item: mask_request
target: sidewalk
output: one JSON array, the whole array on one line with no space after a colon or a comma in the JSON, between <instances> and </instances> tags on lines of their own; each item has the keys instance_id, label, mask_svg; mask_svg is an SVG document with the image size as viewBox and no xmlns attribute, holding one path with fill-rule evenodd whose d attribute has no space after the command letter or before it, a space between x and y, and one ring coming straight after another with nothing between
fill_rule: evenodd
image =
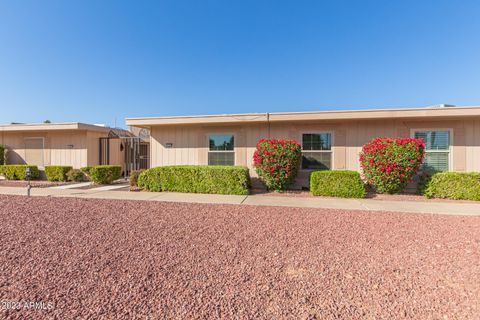
<instances>
[{"instance_id":1,"label":"sidewalk","mask_svg":"<svg viewBox=\"0 0 480 320\"><path fill-rule=\"evenodd\" d=\"M192 194L167 192L158 193L150 192L133 192L108 190L100 188L83 190L79 189L33 188L30 195L35 196L68 197L100 199L110 199L179 202L207 203L218 204L236 204L245 205L268 206L301 207L352 210L385 211L458 215L480 216L480 203L429 202L409 201L396 201L365 199L317 198L285 197L258 195L241 196L237 195L230 195ZM13 195L26 195L26 188L12 187L0 187L0 194Z\"/></svg>"}]
</instances>

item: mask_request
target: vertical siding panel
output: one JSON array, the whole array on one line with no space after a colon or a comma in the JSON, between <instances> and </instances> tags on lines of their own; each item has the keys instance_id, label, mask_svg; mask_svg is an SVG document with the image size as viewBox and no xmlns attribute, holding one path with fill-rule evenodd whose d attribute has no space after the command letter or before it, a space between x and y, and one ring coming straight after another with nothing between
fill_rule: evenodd
<instances>
[{"instance_id":1,"label":"vertical siding panel","mask_svg":"<svg viewBox=\"0 0 480 320\"><path fill-rule=\"evenodd\" d=\"M476 120L474 123L474 132L473 134L474 138L472 154L472 171L479 171L480 173L480 120Z\"/></svg>"},{"instance_id":2,"label":"vertical siding panel","mask_svg":"<svg viewBox=\"0 0 480 320\"><path fill-rule=\"evenodd\" d=\"M184 146L185 141L183 141L182 136L182 132L184 131L184 127L182 126L176 126L174 131L175 135L175 140L178 147L176 148L175 149L175 160L173 164L183 164L182 161L182 153Z\"/></svg>"},{"instance_id":3,"label":"vertical siding panel","mask_svg":"<svg viewBox=\"0 0 480 320\"><path fill-rule=\"evenodd\" d=\"M165 140L162 139L166 139L165 135L165 131L159 128L157 131L156 144L158 145L156 145L158 149L162 149L162 157L159 159L156 160L158 161L156 165L157 166L163 166L168 158L167 152L166 152L164 144L163 144Z\"/></svg>"},{"instance_id":4,"label":"vertical siding panel","mask_svg":"<svg viewBox=\"0 0 480 320\"><path fill-rule=\"evenodd\" d=\"M347 152L346 158L347 156L346 165L346 169L351 170L358 170L357 165L357 161L355 161L357 150L357 142L356 140L358 136L358 122L354 122L348 125L347 124L346 133L346 149L347 147L346 154Z\"/></svg>"},{"instance_id":5,"label":"vertical siding panel","mask_svg":"<svg viewBox=\"0 0 480 320\"><path fill-rule=\"evenodd\" d=\"M474 138L474 128L475 122L472 120L467 120L469 121L465 121L465 135L466 135L465 139L466 145L465 144L466 167L466 171L474 171L473 166L474 160L473 162Z\"/></svg>"},{"instance_id":6,"label":"vertical siding panel","mask_svg":"<svg viewBox=\"0 0 480 320\"><path fill-rule=\"evenodd\" d=\"M165 132L165 130L161 130L160 127L157 131L157 137L156 145L157 149L160 149L161 153L160 152L160 156L159 160L157 157L157 161L156 166L160 166L164 165L166 160L168 156L165 149L164 141L162 141L162 135L164 138Z\"/></svg>"},{"instance_id":7,"label":"vertical siding panel","mask_svg":"<svg viewBox=\"0 0 480 320\"><path fill-rule=\"evenodd\" d=\"M171 138L169 134L169 130L168 130L164 128L162 131L163 131L163 136L166 138L161 138L162 143L164 148L164 159L162 163L162 165L168 165L171 157L170 158L171 149L166 149L165 146L167 142L174 142L169 140L171 140Z\"/></svg>"},{"instance_id":8,"label":"vertical siding panel","mask_svg":"<svg viewBox=\"0 0 480 320\"><path fill-rule=\"evenodd\" d=\"M198 147L197 153L198 159L198 164L201 165L207 165L208 163L208 148L207 135L207 131L204 127L198 131L198 135L195 139L196 143Z\"/></svg>"},{"instance_id":9,"label":"vertical siding panel","mask_svg":"<svg viewBox=\"0 0 480 320\"><path fill-rule=\"evenodd\" d=\"M175 164L175 156L176 148L178 148L178 144L175 138L175 128L168 128L168 131L167 129L169 139L168 142L172 142L173 144L173 148L167 149L168 155L168 165L172 165Z\"/></svg>"},{"instance_id":10,"label":"vertical siding panel","mask_svg":"<svg viewBox=\"0 0 480 320\"><path fill-rule=\"evenodd\" d=\"M172 139L171 139L174 143L175 148L169 149L171 150L171 154L170 165L175 165L177 160L177 156L178 148L180 144L180 142L177 135L177 129L178 128L175 127L171 128L170 132Z\"/></svg>"},{"instance_id":11,"label":"vertical siding panel","mask_svg":"<svg viewBox=\"0 0 480 320\"><path fill-rule=\"evenodd\" d=\"M181 126L175 126L172 130L173 138L175 147L172 150L172 161L169 165L181 164L181 153L182 143L180 133L181 135Z\"/></svg>"},{"instance_id":12,"label":"vertical siding panel","mask_svg":"<svg viewBox=\"0 0 480 320\"><path fill-rule=\"evenodd\" d=\"M195 141L197 141L197 138L196 138L199 133L199 131L197 127L195 130L192 130L192 135L191 133L190 139L191 143L190 154L193 160L193 164L198 165L199 163L197 148Z\"/></svg>"},{"instance_id":13,"label":"vertical siding panel","mask_svg":"<svg viewBox=\"0 0 480 320\"><path fill-rule=\"evenodd\" d=\"M454 125L453 140L454 140L453 147L453 170L456 171L462 172L466 170L466 133L464 125L464 121L459 121Z\"/></svg>"},{"instance_id":14,"label":"vertical siding panel","mask_svg":"<svg viewBox=\"0 0 480 320\"><path fill-rule=\"evenodd\" d=\"M191 140L189 139L191 134L192 134L193 129L192 128L188 128L188 129L182 131L182 140L184 140L184 147L182 151L182 162L185 164L192 164L193 160L190 156Z\"/></svg>"},{"instance_id":15,"label":"vertical siding panel","mask_svg":"<svg viewBox=\"0 0 480 320\"><path fill-rule=\"evenodd\" d=\"M150 156L151 158L151 166L153 167L162 166L161 159L163 159L163 149L161 148L159 138L158 138L160 133L158 128L152 128L151 132L150 143L151 147L152 147Z\"/></svg>"},{"instance_id":16,"label":"vertical siding panel","mask_svg":"<svg viewBox=\"0 0 480 320\"><path fill-rule=\"evenodd\" d=\"M169 137L167 136L168 132L167 132L164 127L161 131L162 136L159 137L159 143L162 143L157 147L162 147L163 149L163 157L161 161L161 165L165 165L168 164L169 158L169 149L166 149L165 146L166 143L169 142Z\"/></svg>"},{"instance_id":17,"label":"vertical siding panel","mask_svg":"<svg viewBox=\"0 0 480 320\"><path fill-rule=\"evenodd\" d=\"M155 142L156 130L153 126L150 131L149 143L151 144L149 145L150 151L150 165L151 167L155 167L156 165L156 159L159 154L159 153L157 150L157 145Z\"/></svg>"}]
</instances>

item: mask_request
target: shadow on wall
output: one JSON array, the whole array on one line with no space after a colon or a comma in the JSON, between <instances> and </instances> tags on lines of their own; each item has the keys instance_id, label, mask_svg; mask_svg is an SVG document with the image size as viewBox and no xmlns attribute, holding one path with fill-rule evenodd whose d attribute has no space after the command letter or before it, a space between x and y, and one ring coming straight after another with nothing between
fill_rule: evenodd
<instances>
[{"instance_id":1,"label":"shadow on wall","mask_svg":"<svg viewBox=\"0 0 480 320\"><path fill-rule=\"evenodd\" d=\"M6 158L6 164L26 164L25 160L15 151L7 148L5 160Z\"/></svg>"}]
</instances>

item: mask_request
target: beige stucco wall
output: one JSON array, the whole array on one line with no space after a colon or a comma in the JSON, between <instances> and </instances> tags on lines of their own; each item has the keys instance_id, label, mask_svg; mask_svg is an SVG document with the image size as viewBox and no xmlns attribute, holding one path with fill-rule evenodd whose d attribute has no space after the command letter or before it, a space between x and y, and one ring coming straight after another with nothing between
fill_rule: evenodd
<instances>
[{"instance_id":1,"label":"beige stucco wall","mask_svg":"<svg viewBox=\"0 0 480 320\"><path fill-rule=\"evenodd\" d=\"M427 118L418 121L397 119L387 120L349 120L341 122L285 122L271 123L270 128L264 123L241 125L186 125L152 126L151 131L151 166L190 164L208 164L208 135L218 133L230 133L235 135L235 159L236 165L245 165L251 169L251 175L256 176L252 167L252 158L257 141L262 138L282 138L295 139L300 142L302 133L317 132L332 132L333 169L359 170L358 155L363 144L376 137L410 137L413 129L451 129L452 133L450 166L452 171L480 171L480 119L470 119L432 120ZM307 182L308 172L301 171L298 179ZM173 148L166 148L166 143L173 143Z\"/></svg>"},{"instance_id":2,"label":"beige stucco wall","mask_svg":"<svg viewBox=\"0 0 480 320\"><path fill-rule=\"evenodd\" d=\"M79 168L86 165L87 161L86 135L85 131L57 131L53 132L45 131L33 131L29 132L2 132L0 138L0 143L6 145L8 150L7 155L7 163L11 164L26 163L25 156L25 138L43 138L44 143L43 156L44 165L70 165L76 168Z\"/></svg>"},{"instance_id":3,"label":"beige stucco wall","mask_svg":"<svg viewBox=\"0 0 480 320\"><path fill-rule=\"evenodd\" d=\"M99 163L99 137L105 137L109 134L105 132L78 130L72 131L40 131L18 132L0 132L0 144L6 145L8 150L7 157L7 163L12 164L16 164L25 163L25 138L43 138L44 142L43 157L44 161L44 165L68 165L77 168L96 165ZM110 156L110 164L114 164L123 165L123 154L120 150L119 146L120 140L115 139L111 141Z\"/></svg>"},{"instance_id":4,"label":"beige stucco wall","mask_svg":"<svg viewBox=\"0 0 480 320\"><path fill-rule=\"evenodd\" d=\"M87 162L89 166L99 165L99 139L102 137L106 137L109 135L105 132L87 131L86 134L86 142L88 153ZM121 139L110 139L109 146L110 144L109 153L110 151L109 160L109 164L114 165L119 165L124 166L124 152L120 150Z\"/></svg>"},{"instance_id":5,"label":"beige stucco wall","mask_svg":"<svg viewBox=\"0 0 480 320\"><path fill-rule=\"evenodd\" d=\"M110 139L109 146L109 163L113 165L120 165L122 168L122 172L125 168L125 149L121 150L121 145L123 145L123 143L121 139Z\"/></svg>"}]
</instances>

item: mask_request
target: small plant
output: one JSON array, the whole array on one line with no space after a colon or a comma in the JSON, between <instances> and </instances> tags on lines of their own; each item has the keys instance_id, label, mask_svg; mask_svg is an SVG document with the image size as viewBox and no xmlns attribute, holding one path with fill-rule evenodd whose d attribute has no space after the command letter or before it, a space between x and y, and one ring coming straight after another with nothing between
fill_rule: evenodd
<instances>
[{"instance_id":1,"label":"small plant","mask_svg":"<svg viewBox=\"0 0 480 320\"><path fill-rule=\"evenodd\" d=\"M94 183L99 184L110 184L117 179L121 178L121 166L109 165L99 165L97 166L91 167L88 171L91 179Z\"/></svg>"},{"instance_id":2,"label":"small plant","mask_svg":"<svg viewBox=\"0 0 480 320\"><path fill-rule=\"evenodd\" d=\"M93 180L91 178L91 171L93 167L94 166L86 166L88 167L83 167L79 169L84 173L85 177L89 180Z\"/></svg>"},{"instance_id":3,"label":"small plant","mask_svg":"<svg viewBox=\"0 0 480 320\"><path fill-rule=\"evenodd\" d=\"M293 140L262 139L257 143L255 152L253 158L253 164L259 177L269 190L281 191L286 190L289 185L294 182L298 172L301 154L301 146L297 141Z\"/></svg>"},{"instance_id":4,"label":"small plant","mask_svg":"<svg viewBox=\"0 0 480 320\"><path fill-rule=\"evenodd\" d=\"M67 173L73 168L70 166L45 166L45 173L48 181L58 181L63 182L67 181Z\"/></svg>"},{"instance_id":5,"label":"small plant","mask_svg":"<svg viewBox=\"0 0 480 320\"><path fill-rule=\"evenodd\" d=\"M135 170L131 171L129 179L129 186L132 187L138 187L138 179L141 173L146 170L140 169L142 170Z\"/></svg>"},{"instance_id":6,"label":"small plant","mask_svg":"<svg viewBox=\"0 0 480 320\"><path fill-rule=\"evenodd\" d=\"M31 172L31 176L30 179L33 180L38 179L39 175L39 171L37 166L27 165L0 165L0 175L2 175L8 180L25 180L27 179L26 174L26 168L30 168Z\"/></svg>"},{"instance_id":7,"label":"small plant","mask_svg":"<svg viewBox=\"0 0 480 320\"><path fill-rule=\"evenodd\" d=\"M377 138L364 145L359 158L363 174L370 185L374 187L378 193L395 193L403 190L410 180L411 181L418 171L424 159L424 143L422 139L404 138Z\"/></svg>"},{"instance_id":8,"label":"small plant","mask_svg":"<svg viewBox=\"0 0 480 320\"><path fill-rule=\"evenodd\" d=\"M363 198L367 195L363 181L362 181L359 173L355 171L341 170L325 170L321 171L315 171L310 174L310 191L315 196L326 196L348 198Z\"/></svg>"},{"instance_id":9,"label":"small plant","mask_svg":"<svg viewBox=\"0 0 480 320\"><path fill-rule=\"evenodd\" d=\"M480 201L480 172L471 172L467 173L463 172L443 172L433 174L430 178L426 179L420 191L420 193L428 198L445 198L452 199L473 200Z\"/></svg>"},{"instance_id":10,"label":"small plant","mask_svg":"<svg viewBox=\"0 0 480 320\"><path fill-rule=\"evenodd\" d=\"M84 180L84 174L81 170L77 169L72 169L67 172L67 177L68 181L80 182Z\"/></svg>"}]
</instances>

